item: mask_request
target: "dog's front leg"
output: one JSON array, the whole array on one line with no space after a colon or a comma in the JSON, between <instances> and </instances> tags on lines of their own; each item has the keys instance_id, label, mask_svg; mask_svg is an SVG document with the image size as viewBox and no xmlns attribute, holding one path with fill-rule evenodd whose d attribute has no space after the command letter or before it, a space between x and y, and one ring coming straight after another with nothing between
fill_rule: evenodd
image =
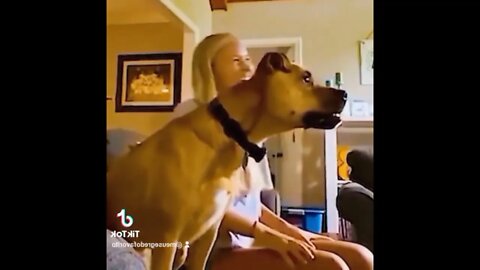
<instances>
[{"instance_id":1,"label":"dog's front leg","mask_svg":"<svg viewBox=\"0 0 480 270\"><path fill-rule=\"evenodd\" d=\"M175 256L173 267L172 269L175 270L177 270L181 268L181 266L183 266L186 260L188 253L189 246L183 246L183 247L177 250Z\"/></svg>"},{"instance_id":2,"label":"dog's front leg","mask_svg":"<svg viewBox=\"0 0 480 270\"><path fill-rule=\"evenodd\" d=\"M175 253L178 249L175 247L157 247L152 250L151 255L151 270L172 270L173 265L174 263Z\"/></svg>"},{"instance_id":3,"label":"dog's front leg","mask_svg":"<svg viewBox=\"0 0 480 270\"><path fill-rule=\"evenodd\" d=\"M204 270L211 251L214 243L216 239L218 233L218 229L221 221L220 221L211 228L203 235L190 247L186 265L188 270Z\"/></svg>"}]
</instances>

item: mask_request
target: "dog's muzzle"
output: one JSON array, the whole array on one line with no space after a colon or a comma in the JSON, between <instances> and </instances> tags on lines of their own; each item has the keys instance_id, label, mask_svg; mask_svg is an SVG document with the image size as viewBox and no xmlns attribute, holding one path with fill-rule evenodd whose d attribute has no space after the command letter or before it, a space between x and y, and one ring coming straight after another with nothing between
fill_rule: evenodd
<instances>
[{"instance_id":1,"label":"dog's muzzle","mask_svg":"<svg viewBox=\"0 0 480 270\"><path fill-rule=\"evenodd\" d=\"M338 127L342 122L342 121L339 114L328 114L317 112L308 112L304 115L303 120L304 128L308 128L323 129L327 130L330 129L334 129Z\"/></svg>"},{"instance_id":2,"label":"dog's muzzle","mask_svg":"<svg viewBox=\"0 0 480 270\"><path fill-rule=\"evenodd\" d=\"M308 128L325 129L325 130L337 128L342 122L340 115L344 108L347 100L348 96L347 92L343 90L339 90L331 88L318 88L317 93L322 99L323 104L322 105L327 112L311 111L305 113L302 120L304 128Z\"/></svg>"}]
</instances>

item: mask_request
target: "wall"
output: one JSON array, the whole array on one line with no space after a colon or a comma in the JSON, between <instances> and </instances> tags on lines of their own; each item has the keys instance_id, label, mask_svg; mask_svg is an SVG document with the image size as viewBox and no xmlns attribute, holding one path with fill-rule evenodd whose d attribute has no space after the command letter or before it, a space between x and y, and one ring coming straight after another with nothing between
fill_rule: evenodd
<instances>
[{"instance_id":1,"label":"wall","mask_svg":"<svg viewBox=\"0 0 480 270\"><path fill-rule=\"evenodd\" d=\"M212 27L212 13L210 7L209 1L197 0L194 1L190 0L159 0L162 4L174 14L175 18L180 20L185 25L183 28L183 66L185 67L182 73L182 101L183 101L193 98L193 92L191 88L191 67L194 49L197 43L203 39L203 38L211 33Z\"/></svg>"},{"instance_id":2,"label":"wall","mask_svg":"<svg viewBox=\"0 0 480 270\"><path fill-rule=\"evenodd\" d=\"M373 0L297 0L293 1L258 2L252 3L230 3L227 11L215 11L213 15L213 33L230 32L242 39L263 38L302 37L303 48L303 65L312 71L315 80L323 84L326 79L334 79L334 72L343 72L344 84L342 88L347 90L352 98L361 98L373 103L373 86L360 85L360 68L359 41L367 37L373 29ZM302 179L283 179L289 182L289 187L296 185L299 190L303 190L301 196L292 188L286 196L292 202L300 202L304 205L323 206L325 197L324 136L322 131L309 130L303 133L303 141L295 146L303 151ZM298 164L291 163L289 170L298 170Z\"/></svg>"},{"instance_id":3,"label":"wall","mask_svg":"<svg viewBox=\"0 0 480 270\"><path fill-rule=\"evenodd\" d=\"M360 85L359 40L366 38L373 29L373 0L297 0L293 1L284 1L245 3L230 3L227 11L214 11L213 18L213 32L231 32L241 38L258 38L291 37L301 36L303 40L303 65L311 69L315 80L323 82L327 79L333 79L335 71L343 72L345 84L343 88L348 90L350 94L371 101L373 100L373 86Z\"/></svg>"},{"instance_id":4,"label":"wall","mask_svg":"<svg viewBox=\"0 0 480 270\"><path fill-rule=\"evenodd\" d=\"M183 30L177 26L171 24L159 23L157 24L112 25L107 27L107 95L114 98L116 92L117 58L117 54L154 52L177 51L181 52L183 49ZM130 113L126 112L118 113L115 112L115 100L107 101L107 129L119 128L133 130L143 135L147 136L163 126L167 119L169 119L170 113Z\"/></svg>"},{"instance_id":5,"label":"wall","mask_svg":"<svg viewBox=\"0 0 480 270\"><path fill-rule=\"evenodd\" d=\"M200 40L211 33L212 27L212 13L210 7L209 0L160 0L163 2L170 2L173 4L189 17L192 21L198 27L199 33L199 38Z\"/></svg>"}]
</instances>

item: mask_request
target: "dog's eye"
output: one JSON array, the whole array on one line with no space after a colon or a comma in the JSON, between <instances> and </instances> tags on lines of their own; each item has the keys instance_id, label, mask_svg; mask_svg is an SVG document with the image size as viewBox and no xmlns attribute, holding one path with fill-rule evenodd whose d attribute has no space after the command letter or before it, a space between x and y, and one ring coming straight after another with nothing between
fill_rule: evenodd
<instances>
[{"instance_id":1,"label":"dog's eye","mask_svg":"<svg viewBox=\"0 0 480 270\"><path fill-rule=\"evenodd\" d=\"M307 74L303 76L303 82L307 84L311 84L312 82L312 77L308 74Z\"/></svg>"}]
</instances>

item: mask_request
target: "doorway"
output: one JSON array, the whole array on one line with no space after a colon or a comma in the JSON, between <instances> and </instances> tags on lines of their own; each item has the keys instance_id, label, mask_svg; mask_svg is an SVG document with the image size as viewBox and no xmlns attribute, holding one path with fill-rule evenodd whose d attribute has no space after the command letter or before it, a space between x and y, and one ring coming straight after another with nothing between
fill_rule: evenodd
<instances>
[{"instance_id":1,"label":"doorway","mask_svg":"<svg viewBox=\"0 0 480 270\"><path fill-rule=\"evenodd\" d=\"M279 192L282 206L302 206L303 202L303 188L302 181L303 177L302 162L302 151L303 147L302 142L303 134L303 130L299 129L293 131L285 132L267 139L265 143L268 153L268 157L274 185L276 190ZM247 48L254 64L257 65L266 52L283 52L293 62L302 66L302 39L298 37L290 38L243 39L242 42Z\"/></svg>"}]
</instances>

